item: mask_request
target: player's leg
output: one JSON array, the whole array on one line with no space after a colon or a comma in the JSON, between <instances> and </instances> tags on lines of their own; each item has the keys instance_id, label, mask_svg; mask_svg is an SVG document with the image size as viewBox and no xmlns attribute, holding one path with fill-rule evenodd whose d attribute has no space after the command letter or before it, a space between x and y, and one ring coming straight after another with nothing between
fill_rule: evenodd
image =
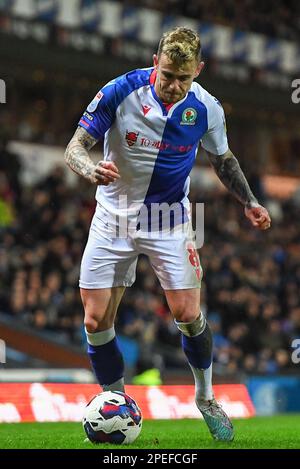
<instances>
[{"instance_id":1,"label":"player's leg","mask_svg":"<svg viewBox=\"0 0 300 469\"><path fill-rule=\"evenodd\" d=\"M166 298L176 324L182 335L182 346L191 368L195 379L196 391L196 400L210 400L213 398L212 383L212 335L208 324L200 309L200 288L192 288L194 289L165 290Z\"/></svg>"},{"instance_id":2,"label":"player's leg","mask_svg":"<svg viewBox=\"0 0 300 469\"><path fill-rule=\"evenodd\" d=\"M93 369L99 383L104 390L124 391L124 364L122 354L121 354L115 334L114 323L118 307L126 287L116 287L114 288L107 288L91 290L82 288L80 290L85 313L84 321L88 346L88 352Z\"/></svg>"},{"instance_id":3,"label":"player's leg","mask_svg":"<svg viewBox=\"0 0 300 469\"><path fill-rule=\"evenodd\" d=\"M91 226L88 240L81 263L80 280L81 295L85 311L85 323L88 345L88 351L95 374L101 386L106 390L115 390L124 391L124 362L115 335L114 322L118 307L126 286L131 286L135 279L135 275L137 259L134 244L130 239L117 237L114 229L115 225L108 212L98 204Z\"/></svg>"},{"instance_id":4,"label":"player's leg","mask_svg":"<svg viewBox=\"0 0 300 469\"><path fill-rule=\"evenodd\" d=\"M165 290L166 297L171 311L175 319L177 326L182 333L182 341L183 349L186 355L194 376L196 392L195 398L197 406L204 418L213 437L218 440L226 441L230 441L234 438L233 427L227 415L219 405L213 396L212 381L212 335L208 324L200 309L200 289L182 289L180 290Z\"/></svg>"},{"instance_id":5,"label":"player's leg","mask_svg":"<svg viewBox=\"0 0 300 469\"><path fill-rule=\"evenodd\" d=\"M233 440L233 430L229 419L213 397L212 384L212 335L205 318L200 309L200 291L202 272L198 255L188 229L184 232L170 237L166 236L156 239L142 239L139 243L143 252L147 254L165 292L169 306L178 327L182 334L182 345L195 379L196 397L196 403L206 422L213 437L220 440Z\"/></svg>"},{"instance_id":6,"label":"player's leg","mask_svg":"<svg viewBox=\"0 0 300 469\"><path fill-rule=\"evenodd\" d=\"M196 402L201 400L208 401L213 399L212 380L212 345L213 347L212 335L208 324L200 309L200 288L192 289L170 290L165 290L165 293L167 301L178 328L182 334L182 346L194 376L196 389Z\"/></svg>"},{"instance_id":7,"label":"player's leg","mask_svg":"<svg viewBox=\"0 0 300 469\"><path fill-rule=\"evenodd\" d=\"M147 254L165 292L167 301L178 328L182 333L182 345L194 375L196 386L196 397L206 400L213 399L211 382L212 376L211 368L212 358L212 339L211 332L204 316L200 310L200 291L202 272L198 255L192 241L185 239L190 235L188 230L169 236L163 236L157 239L153 237L138 240L143 252Z\"/></svg>"}]
</instances>

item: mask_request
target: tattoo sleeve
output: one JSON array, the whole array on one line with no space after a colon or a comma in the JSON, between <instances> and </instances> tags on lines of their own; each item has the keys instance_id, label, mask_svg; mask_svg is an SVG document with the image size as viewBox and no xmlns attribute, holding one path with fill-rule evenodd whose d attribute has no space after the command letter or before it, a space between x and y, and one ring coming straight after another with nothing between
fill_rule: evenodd
<instances>
[{"instance_id":1,"label":"tattoo sleeve","mask_svg":"<svg viewBox=\"0 0 300 469\"><path fill-rule=\"evenodd\" d=\"M73 171L87 179L91 182L95 182L93 174L94 173L95 165L89 155L89 150L97 143L97 139L91 136L87 131L80 127L78 127L74 135L70 141L66 149L65 154L65 160L67 164Z\"/></svg>"},{"instance_id":2,"label":"tattoo sleeve","mask_svg":"<svg viewBox=\"0 0 300 469\"><path fill-rule=\"evenodd\" d=\"M249 207L259 204L251 190L237 159L229 149L224 155L215 155L209 152L207 152L210 162L219 178L225 186L244 206Z\"/></svg>"}]
</instances>

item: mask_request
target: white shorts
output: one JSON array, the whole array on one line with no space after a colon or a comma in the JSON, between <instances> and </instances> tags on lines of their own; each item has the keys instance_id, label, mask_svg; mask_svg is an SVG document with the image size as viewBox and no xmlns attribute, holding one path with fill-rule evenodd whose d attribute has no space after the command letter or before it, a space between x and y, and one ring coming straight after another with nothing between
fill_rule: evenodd
<instances>
[{"instance_id":1,"label":"white shorts","mask_svg":"<svg viewBox=\"0 0 300 469\"><path fill-rule=\"evenodd\" d=\"M130 286L135 282L137 260L139 254L147 255L163 289L170 290L197 288L201 286L202 271L198 254L191 233L191 226L190 221L180 226L181 230L177 229L175 233L145 233L136 230L125 237L116 237L112 232L110 221L111 216L107 210L98 203L91 225L87 244L83 256L81 265L79 287L86 289L97 289L121 286Z\"/></svg>"}]
</instances>

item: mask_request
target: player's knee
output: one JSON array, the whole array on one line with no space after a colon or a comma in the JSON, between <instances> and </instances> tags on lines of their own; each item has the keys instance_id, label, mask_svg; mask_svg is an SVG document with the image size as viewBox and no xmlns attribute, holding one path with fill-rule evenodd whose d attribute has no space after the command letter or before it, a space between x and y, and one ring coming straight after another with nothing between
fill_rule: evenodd
<instances>
[{"instance_id":1,"label":"player's knee","mask_svg":"<svg viewBox=\"0 0 300 469\"><path fill-rule=\"evenodd\" d=\"M199 315L199 310L191 310L188 308L184 307L180 308L179 307L173 312L174 318L175 316L176 321L188 323L190 323L196 320Z\"/></svg>"},{"instance_id":2,"label":"player's knee","mask_svg":"<svg viewBox=\"0 0 300 469\"><path fill-rule=\"evenodd\" d=\"M103 317L96 315L86 314L85 316L84 323L86 330L90 333L94 333L100 331L106 330L110 328L114 325L114 320L110 317Z\"/></svg>"},{"instance_id":3,"label":"player's knee","mask_svg":"<svg viewBox=\"0 0 300 469\"><path fill-rule=\"evenodd\" d=\"M180 322L190 323L194 322L197 318L199 314L200 313L182 312L184 313L180 315L179 319L176 320Z\"/></svg>"},{"instance_id":4,"label":"player's knee","mask_svg":"<svg viewBox=\"0 0 300 469\"><path fill-rule=\"evenodd\" d=\"M94 333L98 331L99 329L99 322L98 318L94 317L89 315L90 316L86 316L84 320L84 324L87 331L87 332L92 333Z\"/></svg>"},{"instance_id":5,"label":"player's knee","mask_svg":"<svg viewBox=\"0 0 300 469\"><path fill-rule=\"evenodd\" d=\"M97 311L98 312L90 312L86 311L85 313L84 324L86 329L88 333L93 333L109 329L110 328L114 325L114 321L112 316L107 314L101 314Z\"/></svg>"},{"instance_id":6,"label":"player's knee","mask_svg":"<svg viewBox=\"0 0 300 469\"><path fill-rule=\"evenodd\" d=\"M94 300L95 299L91 298L86 297L88 298L83 298L83 304L85 313L84 322L85 327L87 331L87 332L92 333L97 332L100 330L102 321L104 316L105 316L105 312L101 310Z\"/></svg>"}]
</instances>

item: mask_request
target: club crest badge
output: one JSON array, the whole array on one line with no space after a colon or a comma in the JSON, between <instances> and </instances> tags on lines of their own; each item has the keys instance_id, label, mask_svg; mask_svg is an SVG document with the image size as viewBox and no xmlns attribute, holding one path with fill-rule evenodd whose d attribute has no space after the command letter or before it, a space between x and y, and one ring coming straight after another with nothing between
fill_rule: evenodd
<instances>
[{"instance_id":1,"label":"club crest badge","mask_svg":"<svg viewBox=\"0 0 300 469\"><path fill-rule=\"evenodd\" d=\"M195 125L197 116L197 111L193 108L188 108L184 110L182 114L182 119L180 124L183 125Z\"/></svg>"}]
</instances>

